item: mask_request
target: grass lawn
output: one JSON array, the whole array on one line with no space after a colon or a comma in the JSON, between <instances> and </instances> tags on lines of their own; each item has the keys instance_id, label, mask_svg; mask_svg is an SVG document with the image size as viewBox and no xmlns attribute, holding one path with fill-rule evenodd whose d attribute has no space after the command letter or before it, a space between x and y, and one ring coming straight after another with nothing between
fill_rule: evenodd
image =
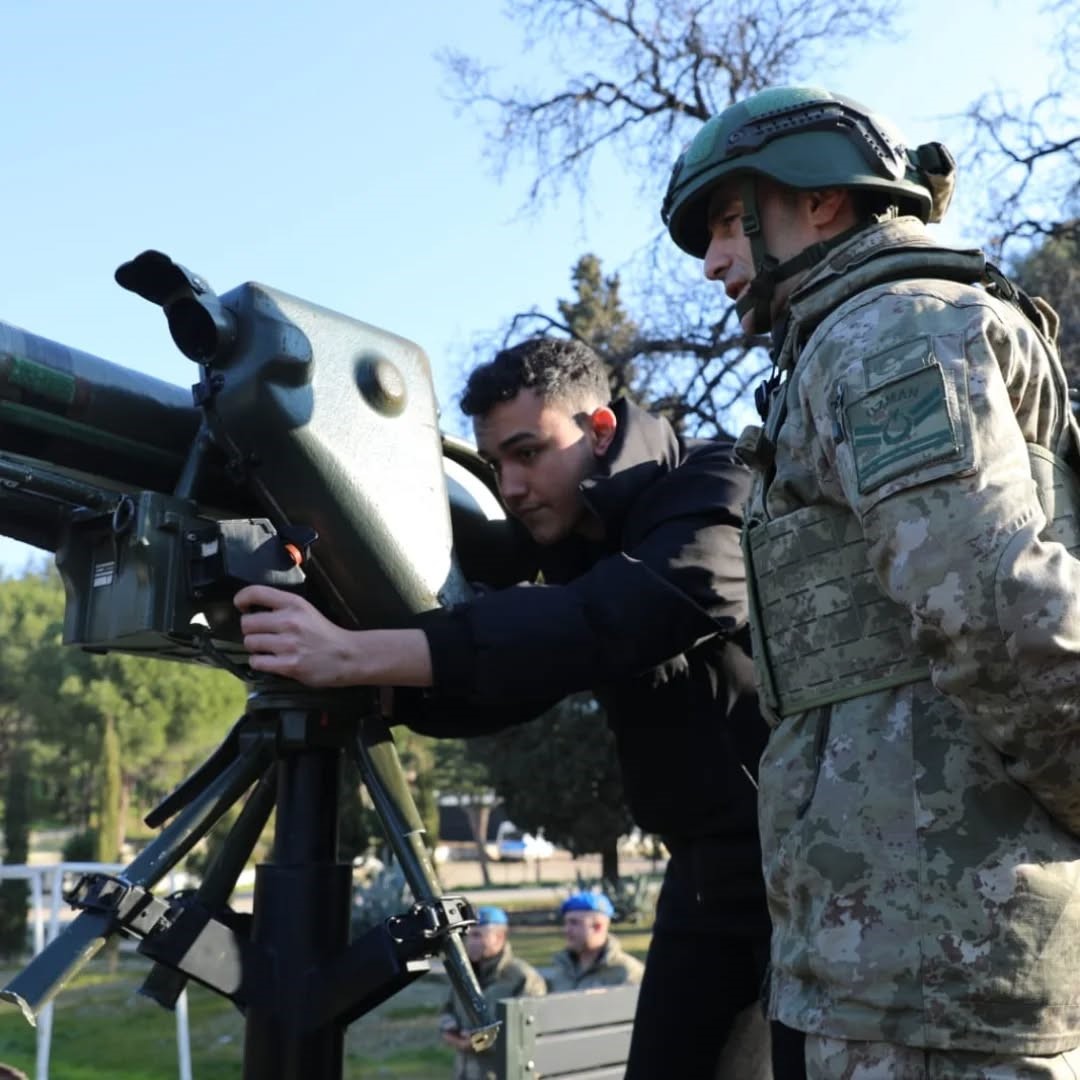
<instances>
[{"instance_id":1,"label":"grass lawn","mask_svg":"<svg viewBox=\"0 0 1080 1080\"><path fill-rule=\"evenodd\" d=\"M50 1076L56 1080L175 1080L178 1071L174 1016L136 993L150 966L141 956L122 955L115 975L108 971L106 959L96 958L55 1000ZM452 1053L439 1042L434 1021L448 992L445 978L431 975L421 978L350 1026L346 1041L345 1080L445 1080L452 1072ZM188 993L193 1073L196 1080L237 1080L243 1056L244 1020L231 1004L199 986L191 986ZM33 1076L36 1035L15 1007L0 1004L0 1061L17 1066ZM537 966L546 966L564 941L557 926L511 928L515 953ZM644 959L650 930L629 926L617 932L622 945L634 954ZM0 973L5 983L11 972Z\"/></svg>"},{"instance_id":2,"label":"grass lawn","mask_svg":"<svg viewBox=\"0 0 1080 1080\"><path fill-rule=\"evenodd\" d=\"M115 977L103 978L97 973L77 980L56 999L50 1067L51 1080L176 1080L178 1064L174 1016L136 993L148 965L135 957L124 961ZM398 1080L423 1080L450 1075L452 1054L436 1040L435 1018L447 989L444 980L429 976L416 982L350 1027L346 1043L345 1078L394 1078ZM243 1056L244 1020L227 1001L200 987L191 986L188 993L192 1071L197 1080L235 1080L240 1075ZM33 1076L36 1035L13 1007L0 1007L0 1061L18 1066Z\"/></svg>"}]
</instances>

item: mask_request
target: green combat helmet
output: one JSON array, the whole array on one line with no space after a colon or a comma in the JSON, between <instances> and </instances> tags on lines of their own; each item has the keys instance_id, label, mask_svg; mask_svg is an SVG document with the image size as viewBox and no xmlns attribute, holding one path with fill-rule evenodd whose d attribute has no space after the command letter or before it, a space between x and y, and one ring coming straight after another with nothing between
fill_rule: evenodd
<instances>
[{"instance_id":1,"label":"green combat helmet","mask_svg":"<svg viewBox=\"0 0 1080 1080\"><path fill-rule=\"evenodd\" d=\"M829 248L847 238L848 234L809 248L782 264L766 252L759 218L754 177L764 176L792 188L810 190L838 187L864 190L890 196L900 212L914 215L927 223L941 220L952 194L956 163L940 143L928 143L910 151L890 123L851 99L816 88L781 87L763 90L708 120L675 163L660 214L674 242L687 253L703 259L709 245L708 208L712 191L719 182L731 177L739 178L743 207L743 230L750 240L757 276L735 307L740 317L753 308L755 332L769 329L771 297L777 283L820 260Z\"/></svg>"}]
</instances>

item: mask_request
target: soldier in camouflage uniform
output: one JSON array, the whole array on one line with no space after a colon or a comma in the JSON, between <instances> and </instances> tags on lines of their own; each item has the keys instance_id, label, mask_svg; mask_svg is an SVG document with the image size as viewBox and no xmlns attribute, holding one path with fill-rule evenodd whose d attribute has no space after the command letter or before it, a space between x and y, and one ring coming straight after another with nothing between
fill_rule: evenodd
<instances>
[{"instance_id":1,"label":"soldier in camouflage uniform","mask_svg":"<svg viewBox=\"0 0 1080 1080\"><path fill-rule=\"evenodd\" d=\"M496 1004L502 999L521 996L543 996L547 992L543 977L528 963L514 957L508 938L508 917L502 909L494 906L482 906L477 909L477 924L467 929L466 949L492 1016L497 1016ZM439 1027L444 1041L456 1049L454 1080L495 1080L496 1044L481 1053L473 1051L462 1026L464 1011L451 992L439 1017Z\"/></svg>"},{"instance_id":2,"label":"soldier in camouflage uniform","mask_svg":"<svg viewBox=\"0 0 1080 1080\"><path fill-rule=\"evenodd\" d=\"M575 892L563 902L560 908L567 946L555 954L552 961L553 971L547 981L548 992L552 993L626 985L641 984L645 964L625 951L615 935L610 932L610 923L615 911L610 899L604 893Z\"/></svg>"},{"instance_id":3,"label":"soldier in camouflage uniform","mask_svg":"<svg viewBox=\"0 0 1080 1080\"><path fill-rule=\"evenodd\" d=\"M759 772L764 869L774 927L769 1015L806 1033L806 1074L812 1078L1080 1077L1080 580L1076 425L1055 344L1056 316L1018 291L975 251L944 248L925 229L947 206L955 166L939 143L907 150L889 124L853 101L817 89L779 88L762 92L710 119L676 164L662 214L674 240L723 285L748 333L772 332L774 375L758 398L764 425L744 431L740 452L757 470L744 527L759 686L773 729Z\"/></svg>"}]
</instances>

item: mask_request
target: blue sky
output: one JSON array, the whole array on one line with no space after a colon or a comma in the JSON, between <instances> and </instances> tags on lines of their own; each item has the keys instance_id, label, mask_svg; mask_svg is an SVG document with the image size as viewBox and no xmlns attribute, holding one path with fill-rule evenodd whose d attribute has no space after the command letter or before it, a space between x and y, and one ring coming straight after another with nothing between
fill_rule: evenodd
<instances>
[{"instance_id":1,"label":"blue sky","mask_svg":"<svg viewBox=\"0 0 1080 1080\"><path fill-rule=\"evenodd\" d=\"M472 345L515 312L571 294L568 270L582 251L597 252L608 270L624 269L657 229L657 206L666 175L646 194L611 159L599 159L586 205L571 190L537 216L518 214L531 175L524 167L496 181L482 160L482 119L457 113L443 95L446 78L434 54L444 46L468 51L524 82L545 60L544 53L523 54L519 32L503 15L500 0L421 0L238 4L193 0L175 6L135 0L0 0L1 213L0 320L181 385L193 382L196 370L173 349L159 311L118 287L111 278L116 266L148 247L160 249L204 276L221 293L247 280L261 281L413 339L426 348L446 414ZM1044 88L1046 60L1039 47L1038 0L904 0L898 39L865 45L812 80L865 101L894 118L913 144L933 138L955 142L960 128L952 119L980 92L997 87L1031 99ZM18 571L32 551L0 538L0 568ZM977 242L958 213L941 233L947 241Z\"/></svg>"}]
</instances>

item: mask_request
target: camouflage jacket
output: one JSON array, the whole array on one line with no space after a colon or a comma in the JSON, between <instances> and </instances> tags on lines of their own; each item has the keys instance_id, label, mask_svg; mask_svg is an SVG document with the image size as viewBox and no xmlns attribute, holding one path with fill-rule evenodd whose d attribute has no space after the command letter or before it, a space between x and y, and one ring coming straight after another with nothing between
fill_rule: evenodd
<instances>
[{"instance_id":1,"label":"camouflage jacket","mask_svg":"<svg viewBox=\"0 0 1080 1080\"><path fill-rule=\"evenodd\" d=\"M746 539L773 529L768 573L788 563L796 572L774 598L769 636L763 659L813 671L815 649L843 662L875 628L859 611L886 612L924 670L888 685L830 676L832 701L777 717L759 772L764 868L773 923L771 1015L796 1029L848 1039L889 1041L920 1047L1049 1054L1080 1045L1080 561L1045 536L1046 519L1032 477L1031 454L1073 456L1073 427L1050 316L1037 324L976 283L982 255L939 248L915 219L903 218L865 230L830 253L796 289L778 361L787 383L774 393L747 517ZM862 544L867 573L802 587L820 562L853 539ZM759 602L766 572L755 563L752 578ZM807 523L815 514L834 532L824 537Z\"/></svg>"},{"instance_id":2,"label":"camouflage jacket","mask_svg":"<svg viewBox=\"0 0 1080 1080\"><path fill-rule=\"evenodd\" d=\"M635 957L625 952L615 935L609 934L605 947L597 957L587 967L579 968L577 955L565 948L554 955L553 962L554 971L547 983L548 993L553 993L640 983L644 972L644 964Z\"/></svg>"},{"instance_id":3,"label":"camouflage jacket","mask_svg":"<svg viewBox=\"0 0 1080 1080\"><path fill-rule=\"evenodd\" d=\"M483 962L474 969L493 1018L497 1016L497 1002L505 998L524 996L533 997L545 995L547 991L543 977L528 962L515 958L508 942L502 952L491 962ZM494 1080L498 1043L480 1054L469 1051L456 1051L454 1080ZM465 1031L464 1014L455 996L452 992L445 1003L439 1018L440 1031L460 1032Z\"/></svg>"}]
</instances>

